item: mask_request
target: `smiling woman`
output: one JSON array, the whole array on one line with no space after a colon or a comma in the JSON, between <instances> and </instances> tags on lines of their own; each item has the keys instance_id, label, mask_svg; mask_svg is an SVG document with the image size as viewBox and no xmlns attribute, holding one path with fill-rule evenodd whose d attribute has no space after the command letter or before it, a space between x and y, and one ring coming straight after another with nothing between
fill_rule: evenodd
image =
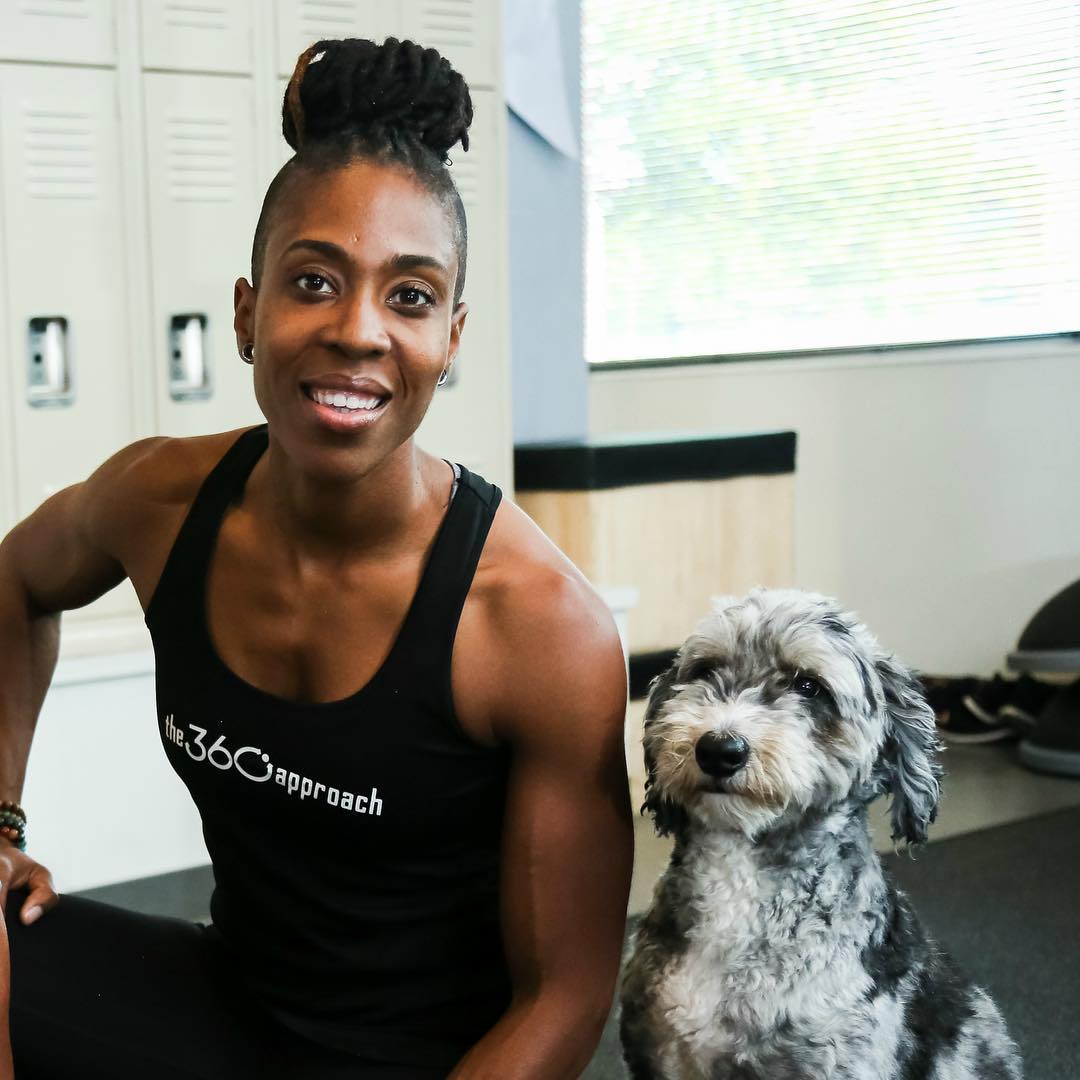
<instances>
[{"instance_id":1,"label":"smiling woman","mask_svg":"<svg viewBox=\"0 0 1080 1080\"><path fill-rule=\"evenodd\" d=\"M632 833L623 751L625 672L618 634L603 602L529 519L479 475L419 449L413 437L458 350L464 323L465 213L446 167L449 147L466 141L472 109L466 84L434 50L391 39L320 41L301 56L285 96L283 130L297 153L269 187L253 245L252 280L234 284L235 330L266 424L218 435L137 442L46 503L0 543L0 645L12 659L0 679L0 799L18 800L33 728L55 661L60 615L130 578L155 644L159 734L167 757L197 803L215 877L211 927L147 918L69 896L57 904L47 869L0 838L0 883L21 892L7 911L14 965L13 1040L19 1077L179 1077L522 1078L578 1075L598 1041L617 977L630 874Z\"/></svg>"}]
</instances>

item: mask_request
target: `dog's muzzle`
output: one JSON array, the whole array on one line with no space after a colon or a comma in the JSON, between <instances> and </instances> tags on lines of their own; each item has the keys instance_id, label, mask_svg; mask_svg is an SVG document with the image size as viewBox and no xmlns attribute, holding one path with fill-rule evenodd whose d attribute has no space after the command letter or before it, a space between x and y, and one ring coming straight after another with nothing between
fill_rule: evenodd
<instances>
[{"instance_id":1,"label":"dog's muzzle","mask_svg":"<svg viewBox=\"0 0 1080 1080\"><path fill-rule=\"evenodd\" d=\"M727 733L708 732L699 738L695 747L695 758L702 771L715 778L731 777L743 767L749 758L750 748L746 740L740 736Z\"/></svg>"}]
</instances>

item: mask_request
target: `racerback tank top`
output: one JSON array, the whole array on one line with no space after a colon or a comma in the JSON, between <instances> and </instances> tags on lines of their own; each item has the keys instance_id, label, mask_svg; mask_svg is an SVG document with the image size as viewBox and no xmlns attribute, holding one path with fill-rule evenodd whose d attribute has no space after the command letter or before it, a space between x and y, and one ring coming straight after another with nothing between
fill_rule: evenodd
<instances>
[{"instance_id":1,"label":"racerback tank top","mask_svg":"<svg viewBox=\"0 0 1080 1080\"><path fill-rule=\"evenodd\" d=\"M243 432L207 477L188 511L145 615L155 650L159 728L165 752L197 804L216 882L211 904L213 924L241 976L266 1008L289 1028L317 1042L370 1058L449 1069L497 1020L509 1003L511 989L500 937L498 875L508 762L507 751L484 748L466 736L455 719L450 682L451 656L458 620L502 493L463 467L415 596L386 660L368 683L346 699L305 705L259 690L228 669L213 647L206 616L207 572L221 520L269 443L266 424Z\"/></svg>"}]
</instances>

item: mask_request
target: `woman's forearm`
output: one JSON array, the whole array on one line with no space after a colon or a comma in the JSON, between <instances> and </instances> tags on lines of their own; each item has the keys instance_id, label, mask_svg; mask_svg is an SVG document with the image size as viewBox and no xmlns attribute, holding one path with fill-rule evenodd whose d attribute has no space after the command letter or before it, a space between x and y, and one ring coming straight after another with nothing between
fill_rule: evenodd
<instances>
[{"instance_id":1,"label":"woman's forearm","mask_svg":"<svg viewBox=\"0 0 1080 1080\"><path fill-rule=\"evenodd\" d=\"M584 1002L578 992L572 996L548 992L531 1000L513 1004L494 1027L468 1052L451 1073L449 1080L576 1080L587 1066L599 1043L610 1006L610 996L606 1006L598 1005L596 999Z\"/></svg>"},{"instance_id":2,"label":"woman's forearm","mask_svg":"<svg viewBox=\"0 0 1080 1080\"><path fill-rule=\"evenodd\" d=\"M60 636L60 614L36 611L18 571L17 551L18 538L16 530L0 543L0 689L0 799L20 800L30 747L38 716L56 666Z\"/></svg>"}]
</instances>

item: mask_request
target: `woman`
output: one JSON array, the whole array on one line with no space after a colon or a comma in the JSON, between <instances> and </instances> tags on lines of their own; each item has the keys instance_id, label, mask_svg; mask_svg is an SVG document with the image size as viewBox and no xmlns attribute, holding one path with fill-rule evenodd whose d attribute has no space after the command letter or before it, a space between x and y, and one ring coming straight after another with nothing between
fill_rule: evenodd
<instances>
[{"instance_id":1,"label":"woman","mask_svg":"<svg viewBox=\"0 0 1080 1080\"><path fill-rule=\"evenodd\" d=\"M33 727L56 660L59 611L85 604L128 576L145 610L157 657L158 722L166 753L198 804L216 878L211 928L134 915L74 897L57 902L47 869L0 839L2 885L28 891L7 909L13 958L12 1033L18 1077L576 1077L594 1050L614 990L633 848L622 745L625 684L621 650L609 613L577 571L494 486L417 448L413 435L456 355L464 322L465 212L444 163L449 147L466 140L472 108L464 82L435 51L389 41L322 41L301 56L285 97L283 132L297 153L269 187L254 241L252 281L235 284L235 331L266 425L195 439L152 438L125 448L82 483L53 496L0 543L0 642L9 660L0 677L0 799L18 799ZM90 821L87 842L108 843L108 829ZM17 806L7 836L22 839Z\"/></svg>"}]
</instances>

